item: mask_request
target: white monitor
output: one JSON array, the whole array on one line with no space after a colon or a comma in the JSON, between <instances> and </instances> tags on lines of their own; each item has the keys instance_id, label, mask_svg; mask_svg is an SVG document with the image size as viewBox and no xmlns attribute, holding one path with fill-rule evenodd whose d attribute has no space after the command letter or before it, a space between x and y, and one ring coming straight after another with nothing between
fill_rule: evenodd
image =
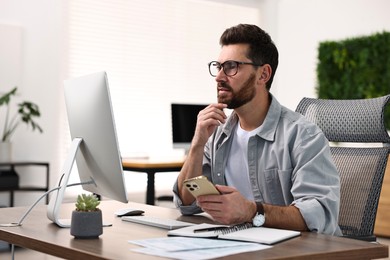
<instances>
[{"instance_id":1,"label":"white monitor","mask_svg":"<svg viewBox=\"0 0 390 260\"><path fill-rule=\"evenodd\" d=\"M84 190L119 201L126 203L128 202L124 180L123 171L117 138L108 84L107 76L105 72L100 72L65 81L64 83L65 99L70 130L72 140L73 140L68 157L64 165L64 170L61 177L60 189L53 194L50 201L47 214L49 219L61 227L70 227L70 220L59 219L59 213L65 190L68 183L73 163L75 158L81 183Z\"/></svg>"}]
</instances>

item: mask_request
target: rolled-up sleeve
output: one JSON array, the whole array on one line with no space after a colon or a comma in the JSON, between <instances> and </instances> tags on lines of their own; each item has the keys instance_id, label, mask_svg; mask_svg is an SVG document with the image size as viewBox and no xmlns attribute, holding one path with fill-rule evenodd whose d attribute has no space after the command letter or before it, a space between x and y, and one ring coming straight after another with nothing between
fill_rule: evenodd
<instances>
[{"instance_id":1,"label":"rolled-up sleeve","mask_svg":"<svg viewBox=\"0 0 390 260\"><path fill-rule=\"evenodd\" d=\"M190 205L183 205L183 204L180 198L178 188L178 181L176 178L176 181L173 187L173 195L174 193L173 199L175 206L180 210L181 214L186 215L191 215L200 213L204 212L196 205L196 200ZM202 175L206 176L209 179L211 179L211 168L209 152L209 148L208 148L210 143L208 142L205 147L205 153L203 157L203 168Z\"/></svg>"},{"instance_id":2,"label":"rolled-up sleeve","mask_svg":"<svg viewBox=\"0 0 390 260\"><path fill-rule=\"evenodd\" d=\"M318 132L310 135L308 139L302 140L301 144L293 152L295 160L295 165L292 177L292 186L291 190L294 200L292 204L296 206L300 211L310 231L333 235L342 235L341 231L338 225L339 204L340 192L340 183L338 171L333 163L328 142L322 132Z\"/></svg>"},{"instance_id":3,"label":"rolled-up sleeve","mask_svg":"<svg viewBox=\"0 0 390 260\"><path fill-rule=\"evenodd\" d=\"M184 206L178 194L178 184L177 179L176 181L173 188L174 198L174 203L176 207L180 209L181 214L186 215L191 215L195 214L200 213L202 212L200 208L196 205L196 201L195 201L190 205Z\"/></svg>"}]
</instances>

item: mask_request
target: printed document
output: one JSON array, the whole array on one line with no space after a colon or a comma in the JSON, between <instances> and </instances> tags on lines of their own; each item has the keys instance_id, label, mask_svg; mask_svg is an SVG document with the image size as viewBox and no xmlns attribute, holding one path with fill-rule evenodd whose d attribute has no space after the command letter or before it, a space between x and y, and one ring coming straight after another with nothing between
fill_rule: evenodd
<instances>
[{"instance_id":1,"label":"printed document","mask_svg":"<svg viewBox=\"0 0 390 260\"><path fill-rule=\"evenodd\" d=\"M251 243L235 241L213 239L201 238L175 237L166 237L164 238L155 238L139 240L129 240L130 243L142 246L144 247L131 250L136 252L146 254L177 259L192 260L203 260L221 257L241 253L266 249L272 247L255 243Z\"/></svg>"}]
</instances>

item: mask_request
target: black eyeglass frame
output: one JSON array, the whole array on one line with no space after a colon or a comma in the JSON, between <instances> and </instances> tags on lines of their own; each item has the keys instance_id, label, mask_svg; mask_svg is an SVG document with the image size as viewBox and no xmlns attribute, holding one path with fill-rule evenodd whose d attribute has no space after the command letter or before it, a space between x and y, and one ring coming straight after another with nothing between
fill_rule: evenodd
<instances>
[{"instance_id":1,"label":"black eyeglass frame","mask_svg":"<svg viewBox=\"0 0 390 260\"><path fill-rule=\"evenodd\" d=\"M213 74L211 70L211 66L214 62L214 64L219 64L220 68L222 68L223 71L226 76L234 76L238 73L239 65L251 65L257 67L263 66L265 64L257 64L250 62L244 62L232 60L228 60L222 63L217 62L219 61L212 61L208 63L209 72L212 77L216 77L217 75L218 74L214 75ZM223 65L230 62L234 62L236 65L236 69L235 73L231 74L232 75L227 74L225 70L225 66ZM221 69L218 70L218 71L219 72Z\"/></svg>"}]
</instances>

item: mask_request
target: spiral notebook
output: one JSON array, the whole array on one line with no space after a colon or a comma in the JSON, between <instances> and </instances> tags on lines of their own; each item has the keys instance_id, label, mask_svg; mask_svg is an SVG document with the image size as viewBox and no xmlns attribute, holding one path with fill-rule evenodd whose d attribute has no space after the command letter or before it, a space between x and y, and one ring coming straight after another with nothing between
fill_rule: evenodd
<instances>
[{"instance_id":1,"label":"spiral notebook","mask_svg":"<svg viewBox=\"0 0 390 260\"><path fill-rule=\"evenodd\" d=\"M252 242L270 245L301 235L299 231L286 230L262 227L254 227L249 224L243 224L232 226L219 225L211 224L199 224L196 225L168 231L168 236L181 236L188 237L209 238L213 238L242 241Z\"/></svg>"}]
</instances>

